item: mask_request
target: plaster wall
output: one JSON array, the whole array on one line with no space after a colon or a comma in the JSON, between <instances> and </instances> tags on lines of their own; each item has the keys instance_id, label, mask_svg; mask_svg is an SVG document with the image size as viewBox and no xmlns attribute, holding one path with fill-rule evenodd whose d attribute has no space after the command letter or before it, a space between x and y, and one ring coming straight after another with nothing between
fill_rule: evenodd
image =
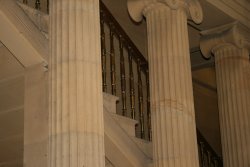
<instances>
[{"instance_id":1,"label":"plaster wall","mask_svg":"<svg viewBox=\"0 0 250 167\"><path fill-rule=\"evenodd\" d=\"M23 147L23 120L24 106L23 108L24 102L24 83L23 68L9 51L6 47L2 46L0 49L0 167L22 167Z\"/></svg>"}]
</instances>

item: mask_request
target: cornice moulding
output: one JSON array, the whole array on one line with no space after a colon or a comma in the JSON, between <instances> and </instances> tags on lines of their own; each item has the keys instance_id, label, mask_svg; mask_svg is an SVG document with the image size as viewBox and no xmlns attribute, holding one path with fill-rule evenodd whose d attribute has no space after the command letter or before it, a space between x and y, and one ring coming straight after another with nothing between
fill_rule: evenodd
<instances>
[{"instance_id":1,"label":"cornice moulding","mask_svg":"<svg viewBox=\"0 0 250 167\"><path fill-rule=\"evenodd\" d=\"M208 2L228 15L234 19L241 22L241 23L249 28L250 28L250 1L248 0L205 0Z\"/></svg>"},{"instance_id":2,"label":"cornice moulding","mask_svg":"<svg viewBox=\"0 0 250 167\"><path fill-rule=\"evenodd\" d=\"M234 22L229 24L218 27L208 30L202 31L201 34L200 47L204 57L209 58L215 49L216 49L223 46L229 45L234 46L238 48L244 48L249 50L250 52L250 29L238 22Z\"/></svg>"}]
</instances>

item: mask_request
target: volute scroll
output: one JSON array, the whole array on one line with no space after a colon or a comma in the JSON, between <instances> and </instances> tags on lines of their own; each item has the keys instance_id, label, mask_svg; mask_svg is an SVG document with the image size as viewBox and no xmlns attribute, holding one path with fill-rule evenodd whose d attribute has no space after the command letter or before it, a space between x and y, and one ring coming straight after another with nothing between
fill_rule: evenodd
<instances>
[{"instance_id":1,"label":"volute scroll","mask_svg":"<svg viewBox=\"0 0 250 167\"><path fill-rule=\"evenodd\" d=\"M157 5L162 6L160 5L165 5L169 7L170 9L175 10L179 9L180 8L185 8L187 11L188 18L189 18L198 24L202 22L203 18L203 15L201 6L198 0L128 0L127 2L128 10L130 15L134 21L139 22L143 19L144 11L144 9L148 7L148 6Z\"/></svg>"}]
</instances>

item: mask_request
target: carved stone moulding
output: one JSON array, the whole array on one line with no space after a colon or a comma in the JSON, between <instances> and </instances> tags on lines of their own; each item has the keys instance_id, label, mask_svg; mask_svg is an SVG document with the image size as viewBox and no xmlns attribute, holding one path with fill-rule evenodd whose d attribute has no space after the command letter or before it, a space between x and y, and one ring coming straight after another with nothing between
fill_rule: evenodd
<instances>
[{"instance_id":1,"label":"carved stone moulding","mask_svg":"<svg viewBox=\"0 0 250 167\"><path fill-rule=\"evenodd\" d=\"M209 3L214 6L218 9L222 11L229 16L235 20L237 20L241 22L243 24L249 28L250 28L250 17L249 19L250 13L250 0L205 0Z\"/></svg>"},{"instance_id":2,"label":"carved stone moulding","mask_svg":"<svg viewBox=\"0 0 250 167\"><path fill-rule=\"evenodd\" d=\"M216 50L227 45L236 46L234 47L240 48L244 48L250 51L250 29L238 22L234 22L232 23L201 32L202 37L201 38L200 43L200 47L204 57L209 58L214 52Z\"/></svg>"},{"instance_id":3,"label":"carved stone moulding","mask_svg":"<svg viewBox=\"0 0 250 167\"><path fill-rule=\"evenodd\" d=\"M151 10L158 8L159 9L162 7L168 7L173 10L178 10L176 9L184 8L187 12L187 14L188 18L192 20L196 23L201 23L202 19L203 19L203 15L201 6L198 0L128 0L127 3L129 13L133 20L137 21L138 22L142 20L143 19L143 15L145 16L148 11Z\"/></svg>"}]
</instances>

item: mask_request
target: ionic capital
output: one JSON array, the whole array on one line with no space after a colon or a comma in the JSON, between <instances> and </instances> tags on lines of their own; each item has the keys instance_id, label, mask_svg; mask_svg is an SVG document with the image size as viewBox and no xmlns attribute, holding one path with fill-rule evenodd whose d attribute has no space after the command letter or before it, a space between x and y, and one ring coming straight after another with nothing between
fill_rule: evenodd
<instances>
[{"instance_id":1,"label":"ionic capital","mask_svg":"<svg viewBox=\"0 0 250 167\"><path fill-rule=\"evenodd\" d=\"M234 22L229 24L215 28L201 32L201 34L200 47L204 57L208 58L218 49L230 46L239 48L240 49L244 49L242 48L248 49L249 52L250 50L250 30L238 22Z\"/></svg>"},{"instance_id":2,"label":"ionic capital","mask_svg":"<svg viewBox=\"0 0 250 167\"><path fill-rule=\"evenodd\" d=\"M154 10L160 9L162 7L168 7L173 10L176 10L180 8L184 8L187 12L187 16L196 23L201 23L202 19L203 19L203 15L201 6L198 0L127 0L127 4L129 13L132 18L133 19L138 22L142 20L144 14L144 17L149 11Z\"/></svg>"}]
</instances>

